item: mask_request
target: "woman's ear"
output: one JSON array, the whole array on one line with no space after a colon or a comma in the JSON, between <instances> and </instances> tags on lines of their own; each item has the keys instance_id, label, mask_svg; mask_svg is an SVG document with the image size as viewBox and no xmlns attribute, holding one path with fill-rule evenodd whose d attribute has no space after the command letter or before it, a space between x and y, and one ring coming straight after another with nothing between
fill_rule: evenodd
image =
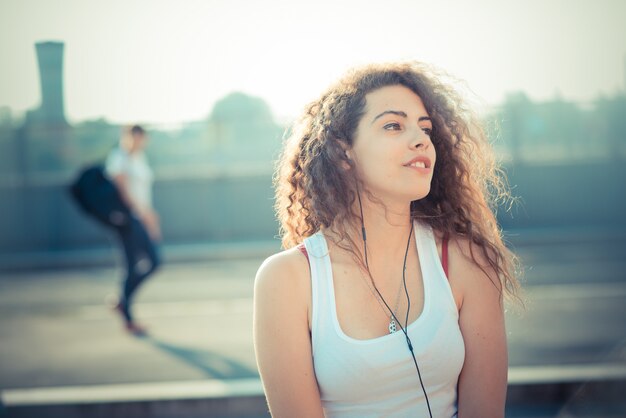
<instances>
[{"instance_id":1,"label":"woman's ear","mask_svg":"<svg viewBox=\"0 0 626 418\"><path fill-rule=\"evenodd\" d=\"M335 144L338 145L341 151L337 150L335 151L343 152L344 155L341 162L341 167L346 171L351 169L351 164L355 164L352 160L352 154L349 143L348 141L337 138Z\"/></svg>"},{"instance_id":2,"label":"woman's ear","mask_svg":"<svg viewBox=\"0 0 626 418\"><path fill-rule=\"evenodd\" d=\"M351 150L344 150L344 154L346 159L350 161L352 161L352 157L350 151ZM350 164L346 161L342 161L342 166L344 170L350 170L351 168Z\"/></svg>"}]
</instances>

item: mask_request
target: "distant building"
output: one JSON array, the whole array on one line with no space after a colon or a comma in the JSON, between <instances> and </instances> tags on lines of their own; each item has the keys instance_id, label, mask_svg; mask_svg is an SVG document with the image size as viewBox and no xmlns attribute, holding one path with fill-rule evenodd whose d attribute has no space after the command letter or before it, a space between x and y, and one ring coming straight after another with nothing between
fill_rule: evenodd
<instances>
[{"instance_id":1,"label":"distant building","mask_svg":"<svg viewBox=\"0 0 626 418\"><path fill-rule=\"evenodd\" d=\"M28 112L27 117L27 123L43 123L47 125L67 125L64 106L63 71L63 60L64 44L61 42L48 41L36 43L36 49L38 61L41 89L41 103L39 108Z\"/></svg>"},{"instance_id":2,"label":"distant building","mask_svg":"<svg viewBox=\"0 0 626 418\"><path fill-rule=\"evenodd\" d=\"M216 147L211 151L212 161L219 165L232 167L240 163L250 168L253 163L271 169L271 162L278 155L284 128L275 123L270 108L263 99L239 92L234 92L219 100L215 105L209 119L209 125L210 135Z\"/></svg>"},{"instance_id":3,"label":"distant building","mask_svg":"<svg viewBox=\"0 0 626 418\"><path fill-rule=\"evenodd\" d=\"M7 106L0 106L0 126L11 125L12 123L12 118L11 109Z\"/></svg>"},{"instance_id":4,"label":"distant building","mask_svg":"<svg viewBox=\"0 0 626 418\"><path fill-rule=\"evenodd\" d=\"M47 41L35 44L38 61L41 92L41 102L38 108L28 111L23 124L19 129L16 137L19 166L19 171L24 178L36 173L42 174L66 170L74 157L74 148L71 140L72 130L65 117L63 75L63 56L64 46L62 42Z\"/></svg>"}]
</instances>

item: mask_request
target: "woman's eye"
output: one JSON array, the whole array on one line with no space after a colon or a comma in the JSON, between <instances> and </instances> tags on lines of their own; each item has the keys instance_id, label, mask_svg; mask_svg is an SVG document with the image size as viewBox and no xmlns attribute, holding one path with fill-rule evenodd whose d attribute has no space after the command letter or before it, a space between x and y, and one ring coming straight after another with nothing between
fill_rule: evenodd
<instances>
[{"instance_id":1,"label":"woman's eye","mask_svg":"<svg viewBox=\"0 0 626 418\"><path fill-rule=\"evenodd\" d=\"M426 135L431 136L432 130L431 128L424 128L422 129L425 134L426 132Z\"/></svg>"},{"instance_id":2,"label":"woman's eye","mask_svg":"<svg viewBox=\"0 0 626 418\"><path fill-rule=\"evenodd\" d=\"M393 122L395 123L389 123L384 125L383 128L386 130L400 130L400 124Z\"/></svg>"}]
</instances>

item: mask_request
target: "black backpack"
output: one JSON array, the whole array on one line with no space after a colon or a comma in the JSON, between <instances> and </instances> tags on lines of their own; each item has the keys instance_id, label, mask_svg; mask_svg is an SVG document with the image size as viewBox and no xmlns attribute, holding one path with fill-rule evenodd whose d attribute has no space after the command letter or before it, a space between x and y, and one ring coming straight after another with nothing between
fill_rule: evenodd
<instances>
[{"instance_id":1,"label":"black backpack","mask_svg":"<svg viewBox=\"0 0 626 418\"><path fill-rule=\"evenodd\" d=\"M86 213L108 227L117 228L122 228L128 225L130 220L131 212L127 205L123 201L119 192L115 184L105 175L104 168L102 164L97 163L84 167L79 173L75 180L70 184L69 189L70 194L79 207Z\"/></svg>"}]
</instances>

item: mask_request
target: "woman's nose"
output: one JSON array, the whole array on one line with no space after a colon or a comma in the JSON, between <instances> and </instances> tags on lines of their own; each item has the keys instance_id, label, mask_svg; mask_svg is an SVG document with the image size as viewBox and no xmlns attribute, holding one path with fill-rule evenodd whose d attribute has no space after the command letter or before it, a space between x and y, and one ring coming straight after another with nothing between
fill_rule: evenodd
<instances>
[{"instance_id":1,"label":"woman's nose","mask_svg":"<svg viewBox=\"0 0 626 418\"><path fill-rule=\"evenodd\" d=\"M430 137L422 128L417 128L415 133L413 133L410 145L411 148L427 148L431 143Z\"/></svg>"}]
</instances>

